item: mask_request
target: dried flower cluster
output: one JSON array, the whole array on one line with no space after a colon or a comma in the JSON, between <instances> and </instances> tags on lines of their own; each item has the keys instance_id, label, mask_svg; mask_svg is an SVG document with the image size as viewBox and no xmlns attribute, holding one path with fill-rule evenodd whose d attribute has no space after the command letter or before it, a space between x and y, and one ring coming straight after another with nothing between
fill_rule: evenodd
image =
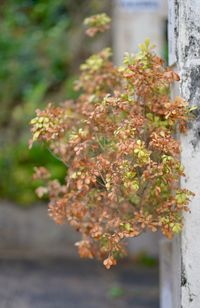
<instances>
[{"instance_id":1,"label":"dried flower cluster","mask_svg":"<svg viewBox=\"0 0 200 308\"><path fill-rule=\"evenodd\" d=\"M47 143L54 155L64 162L66 169L66 180L63 186L57 180L50 181L48 172L43 169L37 169L35 177L45 180L49 179L46 186L38 189L39 196L48 193L50 197L49 212L51 217L58 223L67 222L82 234L83 240L76 243L81 257L102 259L105 266L109 268L116 263L117 258L125 254L124 239L137 236L148 229L154 231L160 229L164 235L170 238L181 230L182 224L181 211L188 211L188 206L192 193L188 190L179 188L180 176L184 176L184 171L179 159L180 151L180 145L174 137L178 126L181 132L186 132L190 111L187 103L180 96L171 101L169 94L169 88L172 83L179 80L179 76L170 69L165 67L162 59L155 55L147 39L144 45L140 45L140 52L135 56L127 54L121 67L114 66L110 59L111 55L111 49L105 49L99 53L90 57L81 67L80 77L76 84L76 88L80 93L76 102L68 101L58 107L49 106L43 111L37 110L37 117L32 120L33 141L37 140Z\"/></svg>"}]
</instances>

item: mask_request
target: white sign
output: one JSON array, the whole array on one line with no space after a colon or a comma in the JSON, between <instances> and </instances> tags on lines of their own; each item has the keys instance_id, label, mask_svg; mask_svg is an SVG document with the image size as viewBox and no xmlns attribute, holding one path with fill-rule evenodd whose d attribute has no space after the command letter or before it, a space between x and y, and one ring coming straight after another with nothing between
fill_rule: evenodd
<instances>
[{"instance_id":1,"label":"white sign","mask_svg":"<svg viewBox=\"0 0 200 308\"><path fill-rule=\"evenodd\" d=\"M161 0L119 0L119 1L121 8L125 9L129 11L155 11L159 10L161 6L160 3Z\"/></svg>"},{"instance_id":2,"label":"white sign","mask_svg":"<svg viewBox=\"0 0 200 308\"><path fill-rule=\"evenodd\" d=\"M169 52L169 65L174 65L176 62L177 61L176 56L176 43L175 26L175 0L169 0L168 3L168 34Z\"/></svg>"}]
</instances>

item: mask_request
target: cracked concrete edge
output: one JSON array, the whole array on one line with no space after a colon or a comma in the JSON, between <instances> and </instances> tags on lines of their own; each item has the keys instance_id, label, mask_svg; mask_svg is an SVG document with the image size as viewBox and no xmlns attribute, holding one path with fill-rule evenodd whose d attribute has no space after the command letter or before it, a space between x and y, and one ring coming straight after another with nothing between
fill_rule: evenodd
<instances>
[{"instance_id":1,"label":"cracked concrete edge","mask_svg":"<svg viewBox=\"0 0 200 308\"><path fill-rule=\"evenodd\" d=\"M180 306L173 306L173 308L195 308L199 307L200 299L200 245L199 237L200 231L200 195L199 191L200 177L200 149L199 145L200 139L200 1L196 0L175 0L176 8L177 12L176 17L177 33L176 31L177 47L177 66L181 76L180 93L191 105L196 105L197 107L195 120L190 125L189 131L186 136L181 136L182 153L180 157L185 168L186 178L181 180L181 186L186 187L191 190L196 194L190 205L190 212L184 215L184 228L181 237L181 291L181 302Z\"/></svg>"}]
</instances>

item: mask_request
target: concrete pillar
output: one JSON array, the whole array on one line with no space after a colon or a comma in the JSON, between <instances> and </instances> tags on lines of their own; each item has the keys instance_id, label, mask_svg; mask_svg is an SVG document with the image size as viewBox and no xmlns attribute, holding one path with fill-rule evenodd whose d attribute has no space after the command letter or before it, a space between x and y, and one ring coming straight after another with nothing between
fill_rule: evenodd
<instances>
[{"instance_id":1,"label":"concrete pillar","mask_svg":"<svg viewBox=\"0 0 200 308\"><path fill-rule=\"evenodd\" d=\"M181 294L181 282L180 278L181 268L181 260L180 256L181 242L181 236L176 236L172 242L166 239L162 239L160 242L160 252L159 265L160 287L160 308L181 308L180 302Z\"/></svg>"},{"instance_id":2,"label":"concrete pillar","mask_svg":"<svg viewBox=\"0 0 200 308\"><path fill-rule=\"evenodd\" d=\"M181 160L185 168L186 178L181 180L181 186L192 190L196 195L193 199L190 205L190 212L184 214L184 228L177 244L176 239L172 244L174 248L171 251L171 269L169 264L168 270L172 273L171 283L172 285L171 294L168 299L172 299L172 308L196 308L200 307L200 209L200 108L200 15L200 0L169 0L169 18L170 16L169 31L170 54L169 56L170 62L178 71L181 77L179 92L190 104L198 106L196 119L191 123L187 135L180 137L182 148ZM168 275L167 270L163 277L164 281ZM161 308L167 307L162 302ZM161 287L161 295L164 293ZM164 285L162 280L161 286Z\"/></svg>"},{"instance_id":3,"label":"concrete pillar","mask_svg":"<svg viewBox=\"0 0 200 308\"><path fill-rule=\"evenodd\" d=\"M186 178L181 181L182 187L186 186L196 194L195 198L192 201L190 207L191 212L184 215L184 228L181 239L181 258L182 262L181 267L181 308L195 308L200 307L200 219L200 108L200 21L200 0L178 0L176 4L176 19L177 31L175 31L177 44L177 66L181 76L180 94L192 105L198 105L197 117L191 126L187 135L181 137L182 151L181 159L184 166L185 166Z\"/></svg>"},{"instance_id":4,"label":"concrete pillar","mask_svg":"<svg viewBox=\"0 0 200 308\"><path fill-rule=\"evenodd\" d=\"M159 263L160 267L159 271L160 279L160 307L163 308L173 308L172 305L172 278L173 274L172 269L171 263L172 265L172 242L166 239L163 239L160 243L160 258Z\"/></svg>"},{"instance_id":5,"label":"concrete pillar","mask_svg":"<svg viewBox=\"0 0 200 308\"><path fill-rule=\"evenodd\" d=\"M128 52L133 53L138 51L138 45L144 42L146 38L149 38L152 43L156 45L156 51L161 55L163 55L165 19L167 18L167 0L114 0L114 10L113 23L114 21L113 33L114 57L116 63L121 63L123 56L124 52Z\"/></svg>"},{"instance_id":6,"label":"concrete pillar","mask_svg":"<svg viewBox=\"0 0 200 308\"><path fill-rule=\"evenodd\" d=\"M138 45L144 42L146 38L150 39L151 43L156 45L156 51L163 56L164 52L165 30L165 23L167 16L167 0L114 0L113 21L113 40L114 60L117 65L122 63L124 53L127 52L134 53L138 51ZM147 232L137 238L130 240L128 246L129 251L134 257L143 252L154 257L158 257L160 233Z\"/></svg>"}]
</instances>

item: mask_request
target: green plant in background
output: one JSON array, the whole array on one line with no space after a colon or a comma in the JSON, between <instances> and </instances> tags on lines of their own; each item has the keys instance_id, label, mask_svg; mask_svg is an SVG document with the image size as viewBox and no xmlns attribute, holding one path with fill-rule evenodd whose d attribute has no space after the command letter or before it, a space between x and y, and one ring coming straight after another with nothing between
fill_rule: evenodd
<instances>
[{"instance_id":1,"label":"green plant in background","mask_svg":"<svg viewBox=\"0 0 200 308\"><path fill-rule=\"evenodd\" d=\"M76 94L73 89L73 83L79 63L89 52L93 48L91 44L83 44L82 30L79 25L84 17L93 12L98 12L107 6L106 1L89 0L85 1L79 0L48 0L9 0L0 2L0 29L2 34L0 38L0 101L1 105L0 122L1 135L0 140L0 198L10 199L24 204L28 204L36 201L34 190L35 186L32 182L32 175L33 167L37 161L35 157L40 157L42 163L51 167L53 173L61 179L62 175L62 164L55 159L50 158L48 151L35 147L29 152L27 148L28 137L27 128L28 122L32 118L35 108L45 106L50 97L55 101L62 101L65 97L76 98Z\"/></svg>"},{"instance_id":2,"label":"green plant in background","mask_svg":"<svg viewBox=\"0 0 200 308\"><path fill-rule=\"evenodd\" d=\"M157 265L157 263L158 263L156 258L147 254L146 252L142 252L140 253L136 256L135 260L138 265L149 267L153 267Z\"/></svg>"},{"instance_id":3,"label":"green plant in background","mask_svg":"<svg viewBox=\"0 0 200 308\"><path fill-rule=\"evenodd\" d=\"M120 298L124 296L125 294L125 290L119 286L114 286L110 288L109 291L109 296L112 298L116 298L114 299L119 298Z\"/></svg>"},{"instance_id":4,"label":"green plant in background","mask_svg":"<svg viewBox=\"0 0 200 308\"><path fill-rule=\"evenodd\" d=\"M20 142L16 147L11 145L4 148L4 150L0 154L0 184L1 198L9 199L10 200L15 201L19 204L26 205L33 203L36 199L35 194L35 190L41 182L37 181L32 181L33 168L38 165L38 160L37 162L36 157L40 157L40 161L53 172L53 177L60 178L61 182L65 174L63 168L63 166L61 162L53 158L49 151L43 148L39 148L38 146L33 147L29 154L26 150L28 144L24 142Z\"/></svg>"}]
</instances>

